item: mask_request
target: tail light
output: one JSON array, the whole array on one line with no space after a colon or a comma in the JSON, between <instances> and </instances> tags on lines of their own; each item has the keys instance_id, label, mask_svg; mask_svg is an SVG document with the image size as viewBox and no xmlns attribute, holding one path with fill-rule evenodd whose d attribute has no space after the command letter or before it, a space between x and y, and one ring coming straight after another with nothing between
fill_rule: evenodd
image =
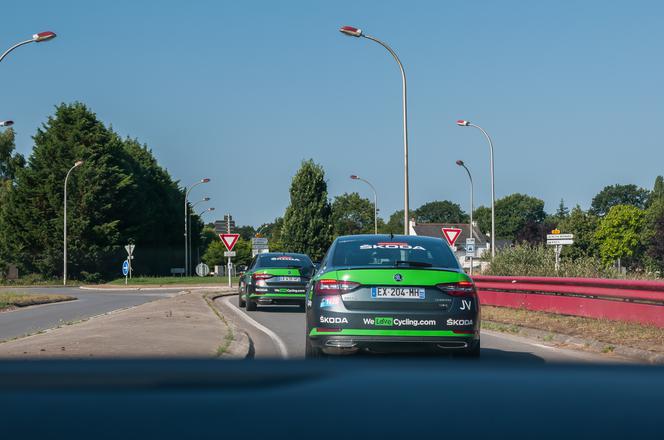
<instances>
[{"instance_id":1,"label":"tail light","mask_svg":"<svg viewBox=\"0 0 664 440\"><path fill-rule=\"evenodd\" d=\"M476 291L475 287L473 283L469 281L459 281L461 282L439 284L436 286L437 288L451 296L463 297L467 297L476 296Z\"/></svg>"},{"instance_id":2,"label":"tail light","mask_svg":"<svg viewBox=\"0 0 664 440\"><path fill-rule=\"evenodd\" d=\"M253 281L254 285L258 286L259 287L265 287L266 285L266 280L272 278L273 276L274 275L263 273L254 273L252 276Z\"/></svg>"},{"instance_id":3,"label":"tail light","mask_svg":"<svg viewBox=\"0 0 664 440\"><path fill-rule=\"evenodd\" d=\"M336 280L327 279L323 279L316 282L314 287L314 291L316 295L340 295L348 292L360 286L360 284L355 282L350 281Z\"/></svg>"}]
</instances>

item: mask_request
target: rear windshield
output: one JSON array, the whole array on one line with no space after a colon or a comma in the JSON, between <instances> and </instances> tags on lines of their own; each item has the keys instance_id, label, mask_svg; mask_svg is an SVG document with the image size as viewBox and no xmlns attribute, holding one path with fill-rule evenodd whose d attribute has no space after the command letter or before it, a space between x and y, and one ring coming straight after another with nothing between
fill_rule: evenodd
<instances>
[{"instance_id":1,"label":"rear windshield","mask_svg":"<svg viewBox=\"0 0 664 440\"><path fill-rule=\"evenodd\" d=\"M259 256L256 265L257 268L292 268L309 267L313 266L311 260L305 255L294 254L296 255L269 254Z\"/></svg>"},{"instance_id":2,"label":"rear windshield","mask_svg":"<svg viewBox=\"0 0 664 440\"><path fill-rule=\"evenodd\" d=\"M452 251L442 240L420 237L403 237L391 239L381 239L374 237L368 237L364 239L353 238L351 239L341 239L336 243L332 260L332 267L409 267L458 269L459 265Z\"/></svg>"}]
</instances>

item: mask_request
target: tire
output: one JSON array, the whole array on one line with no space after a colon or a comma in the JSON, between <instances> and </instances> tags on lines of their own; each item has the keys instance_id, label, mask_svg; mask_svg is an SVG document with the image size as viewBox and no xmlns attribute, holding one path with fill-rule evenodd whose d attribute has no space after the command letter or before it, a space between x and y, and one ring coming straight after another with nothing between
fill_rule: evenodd
<instances>
[{"instance_id":1,"label":"tire","mask_svg":"<svg viewBox=\"0 0 664 440\"><path fill-rule=\"evenodd\" d=\"M241 309L242 308L246 306L246 302L243 298L243 293L241 290L238 294L238 305Z\"/></svg>"},{"instance_id":2,"label":"tire","mask_svg":"<svg viewBox=\"0 0 664 440\"><path fill-rule=\"evenodd\" d=\"M309 337L307 336L305 340L305 358L308 359L315 359L324 357L324 355L321 350L321 349L318 348L313 346L311 342Z\"/></svg>"},{"instance_id":3,"label":"tire","mask_svg":"<svg viewBox=\"0 0 664 440\"><path fill-rule=\"evenodd\" d=\"M249 298L249 293L247 289L246 294L246 310L249 311L256 311L257 309L257 303Z\"/></svg>"}]
</instances>

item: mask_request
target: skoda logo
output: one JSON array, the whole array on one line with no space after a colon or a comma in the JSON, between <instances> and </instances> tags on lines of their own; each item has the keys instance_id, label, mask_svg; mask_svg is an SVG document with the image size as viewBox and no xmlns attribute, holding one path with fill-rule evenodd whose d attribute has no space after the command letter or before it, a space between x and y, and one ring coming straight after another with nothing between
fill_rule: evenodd
<instances>
[{"instance_id":1,"label":"skoda logo","mask_svg":"<svg viewBox=\"0 0 664 440\"><path fill-rule=\"evenodd\" d=\"M394 280L398 282L402 281L403 278L402 275L397 273L397 274L394 275Z\"/></svg>"},{"instance_id":2,"label":"skoda logo","mask_svg":"<svg viewBox=\"0 0 664 440\"><path fill-rule=\"evenodd\" d=\"M287 273L289 276L291 273L291 272L289 269Z\"/></svg>"}]
</instances>

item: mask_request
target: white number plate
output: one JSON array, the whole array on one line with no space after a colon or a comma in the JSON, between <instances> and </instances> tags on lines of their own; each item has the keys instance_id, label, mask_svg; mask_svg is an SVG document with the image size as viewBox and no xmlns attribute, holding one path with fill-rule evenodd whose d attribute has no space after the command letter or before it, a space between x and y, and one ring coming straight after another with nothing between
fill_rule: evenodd
<instances>
[{"instance_id":1,"label":"white number plate","mask_svg":"<svg viewBox=\"0 0 664 440\"><path fill-rule=\"evenodd\" d=\"M391 298L414 299L425 299L425 288L409 287L372 287L371 294L372 298Z\"/></svg>"},{"instance_id":2,"label":"white number plate","mask_svg":"<svg viewBox=\"0 0 664 440\"><path fill-rule=\"evenodd\" d=\"M300 281L300 277L295 277L281 276L283 277L279 277L279 281L284 282L298 282Z\"/></svg>"}]
</instances>

